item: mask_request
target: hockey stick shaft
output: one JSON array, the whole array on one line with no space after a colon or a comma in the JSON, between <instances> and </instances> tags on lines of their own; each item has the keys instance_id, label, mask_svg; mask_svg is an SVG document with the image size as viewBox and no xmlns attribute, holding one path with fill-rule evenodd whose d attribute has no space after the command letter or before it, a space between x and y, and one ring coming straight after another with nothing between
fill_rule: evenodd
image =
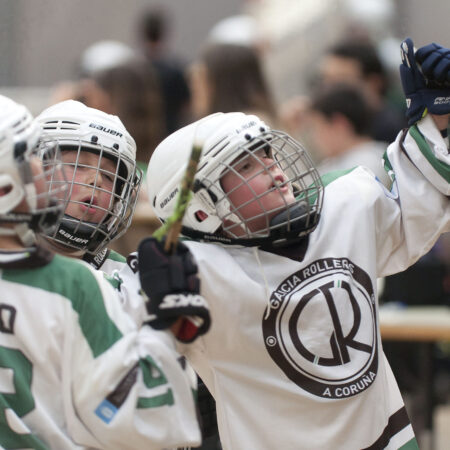
<instances>
[{"instance_id":1,"label":"hockey stick shaft","mask_svg":"<svg viewBox=\"0 0 450 450\"><path fill-rule=\"evenodd\" d=\"M198 139L194 138L194 141L185 174L181 183L180 191L177 198L175 209L171 216L165 221L165 223L154 232L153 236L160 241L165 237L165 250L167 251L174 250L182 227L182 221L192 194L192 189L198 164L202 153L203 145Z\"/></svg>"}]
</instances>

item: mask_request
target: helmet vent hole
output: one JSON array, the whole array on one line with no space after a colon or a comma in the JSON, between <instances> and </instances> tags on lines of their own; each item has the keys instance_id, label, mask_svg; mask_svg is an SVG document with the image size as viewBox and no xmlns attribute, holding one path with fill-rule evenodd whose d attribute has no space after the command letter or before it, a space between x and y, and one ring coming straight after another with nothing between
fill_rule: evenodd
<instances>
[{"instance_id":1,"label":"helmet vent hole","mask_svg":"<svg viewBox=\"0 0 450 450\"><path fill-rule=\"evenodd\" d=\"M203 211L201 210L199 210L195 212L194 215L198 222L203 222L206 218L207 220L208 215Z\"/></svg>"}]
</instances>

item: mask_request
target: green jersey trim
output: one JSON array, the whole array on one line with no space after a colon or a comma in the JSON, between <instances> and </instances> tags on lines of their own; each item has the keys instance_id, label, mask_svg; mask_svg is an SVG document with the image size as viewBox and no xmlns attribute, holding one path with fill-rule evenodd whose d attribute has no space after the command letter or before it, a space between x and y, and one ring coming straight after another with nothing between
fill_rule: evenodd
<instances>
[{"instance_id":1,"label":"green jersey trim","mask_svg":"<svg viewBox=\"0 0 450 450\"><path fill-rule=\"evenodd\" d=\"M416 438L413 438L405 444L398 449L400 450L419 450L419 447Z\"/></svg>"},{"instance_id":2,"label":"green jersey trim","mask_svg":"<svg viewBox=\"0 0 450 450\"><path fill-rule=\"evenodd\" d=\"M89 269L75 260L57 255L48 265L32 270L4 269L2 278L7 281L18 283L35 288L58 294L70 301L73 310L77 313L80 327L95 357L97 357L107 350L123 336L121 332L107 314L101 290L96 279Z\"/></svg>"},{"instance_id":3,"label":"green jersey trim","mask_svg":"<svg viewBox=\"0 0 450 450\"><path fill-rule=\"evenodd\" d=\"M410 128L409 132L415 141L418 146L420 151L434 169L448 182L450 182L450 167L442 161L438 160L430 148L425 138L420 131L416 124Z\"/></svg>"},{"instance_id":4,"label":"green jersey trim","mask_svg":"<svg viewBox=\"0 0 450 450\"><path fill-rule=\"evenodd\" d=\"M331 183L341 177L346 175L351 172L357 168L357 166L348 169L338 170L327 173L320 177L322 184L324 188ZM317 200L317 194L308 197L307 200L311 206ZM296 201L305 197L305 192L303 192L296 197Z\"/></svg>"},{"instance_id":5,"label":"green jersey trim","mask_svg":"<svg viewBox=\"0 0 450 450\"><path fill-rule=\"evenodd\" d=\"M326 175L321 176L322 184L323 182L324 187L330 184L337 179L348 174L357 168L357 166L356 166L349 169L345 169L333 171L325 174Z\"/></svg>"},{"instance_id":6,"label":"green jersey trim","mask_svg":"<svg viewBox=\"0 0 450 450\"><path fill-rule=\"evenodd\" d=\"M110 252L107 258L114 261L126 263L126 259L124 256L117 252L113 250L110 250Z\"/></svg>"}]
</instances>

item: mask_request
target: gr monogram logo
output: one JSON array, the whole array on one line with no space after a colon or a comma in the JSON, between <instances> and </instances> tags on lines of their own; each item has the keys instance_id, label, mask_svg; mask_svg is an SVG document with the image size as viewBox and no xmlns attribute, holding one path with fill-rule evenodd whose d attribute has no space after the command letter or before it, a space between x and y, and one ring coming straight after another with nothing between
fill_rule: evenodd
<instances>
[{"instance_id":1,"label":"gr monogram logo","mask_svg":"<svg viewBox=\"0 0 450 450\"><path fill-rule=\"evenodd\" d=\"M326 398L340 398L353 396L367 389L373 382L376 376L378 367L378 356L374 291L371 280L367 273L346 258L328 258L318 260L284 280L271 295L270 308L265 311L263 322L263 332L266 348L273 360L294 383L312 394Z\"/></svg>"}]
</instances>

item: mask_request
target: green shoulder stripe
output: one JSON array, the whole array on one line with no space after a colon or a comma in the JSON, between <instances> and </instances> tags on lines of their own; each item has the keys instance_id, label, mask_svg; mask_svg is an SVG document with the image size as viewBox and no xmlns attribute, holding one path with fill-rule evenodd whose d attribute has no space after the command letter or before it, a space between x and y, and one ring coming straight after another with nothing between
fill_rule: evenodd
<instances>
[{"instance_id":1,"label":"green shoulder stripe","mask_svg":"<svg viewBox=\"0 0 450 450\"><path fill-rule=\"evenodd\" d=\"M414 438L413 438L401 447L400 446L399 450L419 450L419 447L416 439Z\"/></svg>"},{"instance_id":2,"label":"green shoulder stripe","mask_svg":"<svg viewBox=\"0 0 450 450\"><path fill-rule=\"evenodd\" d=\"M4 269L2 278L7 281L14 282L58 294L70 301L73 309L78 315L81 329L93 353L95 358L107 350L123 336L107 313L100 288L96 279L87 267L75 260L56 255L52 262L42 267L26 271L13 269ZM39 297L34 300L39 301Z\"/></svg>"},{"instance_id":3,"label":"green shoulder stripe","mask_svg":"<svg viewBox=\"0 0 450 450\"><path fill-rule=\"evenodd\" d=\"M337 179L351 172L356 169L356 166L349 169L338 170L327 173L325 175L321 176L322 184L323 182L324 187L331 183Z\"/></svg>"},{"instance_id":4,"label":"green shoulder stripe","mask_svg":"<svg viewBox=\"0 0 450 450\"><path fill-rule=\"evenodd\" d=\"M108 259L115 261L122 262L126 263L126 259L124 256L117 252L113 250L110 250L108 257Z\"/></svg>"},{"instance_id":5,"label":"green shoulder stripe","mask_svg":"<svg viewBox=\"0 0 450 450\"><path fill-rule=\"evenodd\" d=\"M416 125L413 125L409 130L410 135L412 136L419 148L421 152L433 168L448 182L450 182L450 167L446 164L438 159L436 157L430 148L424 137Z\"/></svg>"},{"instance_id":6,"label":"green shoulder stripe","mask_svg":"<svg viewBox=\"0 0 450 450\"><path fill-rule=\"evenodd\" d=\"M321 176L321 180L324 187L325 187L337 179L349 173L355 169L357 167L352 167L354 168L333 171ZM307 199L310 205L314 204L317 198L317 195L310 195ZM307 192L303 191L296 198L297 200L301 199L305 197L306 193Z\"/></svg>"}]
</instances>

